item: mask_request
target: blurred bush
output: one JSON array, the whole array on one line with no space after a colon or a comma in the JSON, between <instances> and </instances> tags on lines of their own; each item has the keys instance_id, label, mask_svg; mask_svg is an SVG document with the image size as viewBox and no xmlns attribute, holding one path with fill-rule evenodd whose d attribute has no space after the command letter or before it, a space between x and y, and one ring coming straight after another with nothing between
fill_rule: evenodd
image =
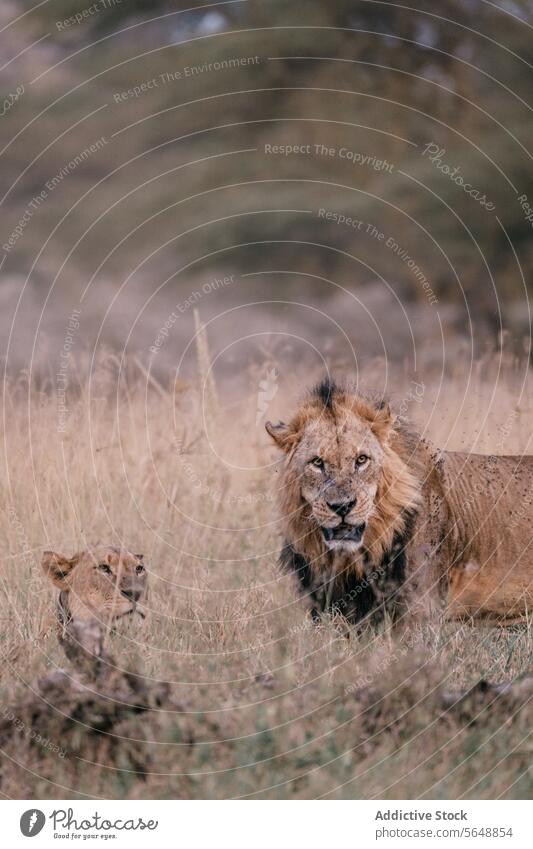
<instances>
[{"instance_id":1,"label":"blurred bush","mask_svg":"<svg viewBox=\"0 0 533 849\"><path fill-rule=\"evenodd\" d=\"M43 35L48 36L9 67L7 91L23 78L26 94L3 118L5 146L0 176L4 207L3 232L6 239L35 193L91 143L104 136L105 146L69 173L46 198L45 214L35 214L6 260L4 271L31 275L37 289L58 273L56 287L79 291L91 280L125 280L140 287L174 286L178 292L191 290L187 277L221 270L254 271L265 265L316 275L308 291L320 299L332 291L317 278L328 277L345 286L363 287L383 278L403 300L424 303L428 297L408 262L412 258L440 301L458 304L466 327L465 303L473 316L499 328L500 313L521 332L529 326L525 294L533 275L532 228L517 198L525 195L533 205L533 173L528 144L533 53L529 22L531 3L517 0L502 9L481 0L413 0L409 7L373 0L306 0L305 4L282 0L197 4L141 0L100 0L106 6L66 29L57 24L90 8L84 1L56 0L36 7L11 0L11 12L27 13L1 35L3 53L9 58ZM341 148L391 164L390 171L354 163L338 155ZM490 212L443 171L458 173L495 207ZM311 154L266 155L265 145L310 145ZM322 208L363 222L359 230L319 215ZM430 142L439 148L444 169L422 152ZM336 149L335 156L316 154L314 144ZM239 67L214 66L235 59L250 59ZM135 95L130 91L152 80L157 83ZM368 231L373 225L385 236L381 243ZM399 251L382 246L391 237ZM280 292L291 284L280 279Z\"/></svg>"}]
</instances>

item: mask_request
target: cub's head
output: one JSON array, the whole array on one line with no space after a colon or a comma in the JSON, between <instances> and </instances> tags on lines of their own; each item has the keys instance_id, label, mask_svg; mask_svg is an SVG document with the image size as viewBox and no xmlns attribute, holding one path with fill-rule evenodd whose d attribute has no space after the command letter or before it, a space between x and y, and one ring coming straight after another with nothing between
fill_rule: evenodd
<instances>
[{"instance_id":1,"label":"cub's head","mask_svg":"<svg viewBox=\"0 0 533 849\"><path fill-rule=\"evenodd\" d=\"M305 544L304 539L314 532L327 549L354 551L364 545L387 547L401 524L403 511L412 508L418 499L418 483L394 447L394 418L386 402L374 403L345 388L340 388L330 381L324 381L309 396L288 424L266 424L267 431L287 456L281 488L282 509L293 536L300 536L300 551Z\"/></svg>"},{"instance_id":2,"label":"cub's head","mask_svg":"<svg viewBox=\"0 0 533 849\"><path fill-rule=\"evenodd\" d=\"M147 575L143 560L143 555L135 555L126 550L108 546L99 545L76 554L71 559L51 551L44 551L41 565L46 575L61 591L59 602L59 610L62 620L79 619L83 620L92 619L107 622L138 611L137 604L142 601L146 593Z\"/></svg>"}]
</instances>

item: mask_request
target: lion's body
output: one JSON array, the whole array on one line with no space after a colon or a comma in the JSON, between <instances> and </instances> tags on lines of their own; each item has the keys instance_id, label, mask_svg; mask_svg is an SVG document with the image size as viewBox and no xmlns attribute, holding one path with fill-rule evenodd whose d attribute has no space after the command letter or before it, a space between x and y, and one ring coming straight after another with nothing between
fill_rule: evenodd
<instances>
[{"instance_id":1,"label":"lion's body","mask_svg":"<svg viewBox=\"0 0 533 849\"><path fill-rule=\"evenodd\" d=\"M446 610L450 617L469 616L491 618L510 623L525 616L527 611L533 611L533 456L502 456L453 453L443 453L438 472L444 492L447 516L444 529L449 529L450 541L443 545L438 568L448 571Z\"/></svg>"},{"instance_id":2,"label":"lion's body","mask_svg":"<svg viewBox=\"0 0 533 849\"><path fill-rule=\"evenodd\" d=\"M395 421L385 404L376 406L350 390L329 383L318 388L304 403L289 425L268 426L269 432L287 455L280 490L285 539L280 563L296 573L314 611L331 610L356 623L368 616L379 618L386 611L396 618L409 614L422 615L442 614L451 618L481 618L507 625L524 619L533 608L533 457L498 457L440 451ZM349 457L364 457L360 470Z\"/></svg>"}]
</instances>

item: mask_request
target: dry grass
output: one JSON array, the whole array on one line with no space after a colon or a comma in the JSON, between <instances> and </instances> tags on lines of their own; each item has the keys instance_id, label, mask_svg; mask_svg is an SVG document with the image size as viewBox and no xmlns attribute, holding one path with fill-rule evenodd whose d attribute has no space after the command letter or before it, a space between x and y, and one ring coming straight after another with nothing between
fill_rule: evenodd
<instances>
[{"instance_id":1,"label":"dry grass","mask_svg":"<svg viewBox=\"0 0 533 849\"><path fill-rule=\"evenodd\" d=\"M276 459L260 424L256 427L257 375L242 377L248 397L209 396L210 412L206 429L199 385L165 387L146 379L146 373L133 364L122 370L113 357L99 366L77 391L72 383L66 434L59 434L54 386L28 389L23 383L7 385L4 398L4 441L1 529L4 567L1 574L2 706L25 698L33 680L64 661L53 627L53 592L40 575L39 560L44 547L70 553L96 539L143 551L151 572L147 619L127 622L108 637L109 649L123 667L172 684L172 698L184 708L135 716L120 732L125 736L119 747L89 746L90 730L82 726L66 740L54 740L54 714L46 728L29 729L16 746L6 743L2 760L2 791L12 797L523 798L533 791L524 710L482 708L480 722L458 716L442 720L437 695L442 689L468 688L482 677L492 682L516 678L530 668L532 628L506 630L441 624L413 630L403 640L386 630L347 639L327 620L311 628L290 578L278 575L275 562L280 542L274 503ZM410 402L408 413L439 442L452 448L492 449L504 454L529 450L533 380L517 363L490 357L475 366L470 384L459 370L440 381L426 378L422 402ZM280 378L280 389L267 412L273 418L286 408L298 374ZM409 382L403 374L389 375L387 386L398 403L409 394ZM30 741L30 729L65 747L63 758ZM371 384L383 374L383 363L368 367L365 377ZM143 748L147 774L140 775L132 751Z\"/></svg>"}]
</instances>

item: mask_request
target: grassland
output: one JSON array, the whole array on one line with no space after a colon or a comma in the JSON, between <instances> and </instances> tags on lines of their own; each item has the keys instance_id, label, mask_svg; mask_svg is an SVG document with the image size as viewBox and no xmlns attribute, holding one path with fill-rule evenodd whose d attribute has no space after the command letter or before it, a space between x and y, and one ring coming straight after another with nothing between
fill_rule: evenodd
<instances>
[{"instance_id":1,"label":"grassland","mask_svg":"<svg viewBox=\"0 0 533 849\"><path fill-rule=\"evenodd\" d=\"M238 398L204 383L156 383L141 367L110 357L88 373L71 374L64 434L59 432L55 383L29 387L26 381L7 383L4 394L1 605L1 710L28 697L38 677L66 663L54 630L54 593L40 574L39 561L44 547L70 554L92 541L121 542L144 553L151 575L145 622L136 617L107 637L107 647L121 667L170 684L174 707L132 717L120 726L113 755L103 739L81 724L59 741L60 721L54 712L34 730L64 750L61 757L21 734L2 741L1 791L6 797L253 798L525 798L533 791L527 709L488 702L442 717L441 693L467 689L482 678L490 682L514 680L531 670L532 629L526 625L512 629L441 623L413 627L401 638L386 628L347 639L331 619L312 628L290 578L279 574L275 563L280 540L275 507L277 458L257 417L257 383L262 371L242 375L243 392ZM448 447L517 454L530 448L533 382L526 366L499 352L465 370L424 379L419 399L413 402L407 375L388 372L388 390L398 406L407 397L408 415L436 441ZM280 375L279 389L268 410L268 417L286 414L295 384L303 384L304 374ZM374 363L362 377L373 385L383 373L384 363Z\"/></svg>"}]
</instances>

